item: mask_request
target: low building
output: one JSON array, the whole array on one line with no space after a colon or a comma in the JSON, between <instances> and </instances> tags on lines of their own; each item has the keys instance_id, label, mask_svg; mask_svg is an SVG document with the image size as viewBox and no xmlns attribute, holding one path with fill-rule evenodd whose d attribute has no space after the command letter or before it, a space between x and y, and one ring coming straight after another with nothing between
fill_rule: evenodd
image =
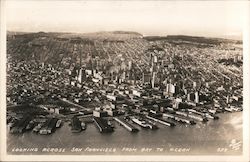
<instances>
[{"instance_id":1,"label":"low building","mask_svg":"<svg viewBox=\"0 0 250 162\"><path fill-rule=\"evenodd\" d=\"M115 109L111 109L106 111L109 116L117 116L119 113L119 111Z\"/></svg>"},{"instance_id":2,"label":"low building","mask_svg":"<svg viewBox=\"0 0 250 162\"><path fill-rule=\"evenodd\" d=\"M108 115L107 111L98 110L94 110L93 112L93 116L96 117L107 117Z\"/></svg>"}]
</instances>

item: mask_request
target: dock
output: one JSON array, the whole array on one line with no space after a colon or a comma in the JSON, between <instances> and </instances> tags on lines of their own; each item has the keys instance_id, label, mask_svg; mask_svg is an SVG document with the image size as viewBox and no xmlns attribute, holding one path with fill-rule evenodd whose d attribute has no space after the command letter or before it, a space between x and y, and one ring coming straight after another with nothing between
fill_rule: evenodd
<instances>
[{"instance_id":1,"label":"dock","mask_svg":"<svg viewBox=\"0 0 250 162\"><path fill-rule=\"evenodd\" d=\"M186 112L176 111L176 114L181 115L187 117L188 115L188 113Z\"/></svg>"},{"instance_id":2,"label":"dock","mask_svg":"<svg viewBox=\"0 0 250 162\"><path fill-rule=\"evenodd\" d=\"M104 118L94 117L93 119L100 132L103 133L113 132L113 128L108 124L107 120L103 119Z\"/></svg>"},{"instance_id":3,"label":"dock","mask_svg":"<svg viewBox=\"0 0 250 162\"><path fill-rule=\"evenodd\" d=\"M56 126L56 124L58 120L57 118L52 118L48 126L48 132L49 134L53 132L55 130Z\"/></svg>"},{"instance_id":4,"label":"dock","mask_svg":"<svg viewBox=\"0 0 250 162\"><path fill-rule=\"evenodd\" d=\"M82 130L81 122L75 115L72 119L71 126L71 131L74 133L81 132Z\"/></svg>"},{"instance_id":5,"label":"dock","mask_svg":"<svg viewBox=\"0 0 250 162\"><path fill-rule=\"evenodd\" d=\"M175 124L171 122L166 121L162 119L160 119L156 117L148 116L147 114L146 118L147 118L154 121L158 122L164 125L172 127L173 126L175 126Z\"/></svg>"},{"instance_id":6,"label":"dock","mask_svg":"<svg viewBox=\"0 0 250 162\"><path fill-rule=\"evenodd\" d=\"M39 134L44 134L42 135L50 134L55 130L56 126L56 124L58 120L57 118L48 118L50 119L46 119L48 120L44 123L39 132Z\"/></svg>"},{"instance_id":7,"label":"dock","mask_svg":"<svg viewBox=\"0 0 250 162\"><path fill-rule=\"evenodd\" d=\"M189 124L197 124L192 120L191 120L184 116L171 114L167 113L163 113L163 117L165 117L173 119L176 121Z\"/></svg>"},{"instance_id":8,"label":"dock","mask_svg":"<svg viewBox=\"0 0 250 162\"><path fill-rule=\"evenodd\" d=\"M193 125L194 124L196 124L194 121L189 119L177 116L174 118L174 119L179 122L185 123Z\"/></svg>"},{"instance_id":9,"label":"dock","mask_svg":"<svg viewBox=\"0 0 250 162\"><path fill-rule=\"evenodd\" d=\"M204 122L208 121L209 120L205 117L202 117L202 116L191 113L188 115L188 117L199 121Z\"/></svg>"},{"instance_id":10,"label":"dock","mask_svg":"<svg viewBox=\"0 0 250 162\"><path fill-rule=\"evenodd\" d=\"M128 130L131 132L138 132L139 130L129 123L124 120L125 119L114 117L115 122L116 121L123 126Z\"/></svg>"},{"instance_id":11,"label":"dock","mask_svg":"<svg viewBox=\"0 0 250 162\"><path fill-rule=\"evenodd\" d=\"M27 116L23 117L22 119L15 122L12 129L11 128L11 133L23 133L25 130L27 126L31 120L31 117Z\"/></svg>"}]
</instances>

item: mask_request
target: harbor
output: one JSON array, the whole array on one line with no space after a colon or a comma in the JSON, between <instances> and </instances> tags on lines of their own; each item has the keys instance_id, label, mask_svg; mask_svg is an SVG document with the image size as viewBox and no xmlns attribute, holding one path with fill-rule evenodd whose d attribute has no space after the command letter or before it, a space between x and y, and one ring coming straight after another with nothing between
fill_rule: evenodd
<instances>
[{"instance_id":1,"label":"harbor","mask_svg":"<svg viewBox=\"0 0 250 162\"><path fill-rule=\"evenodd\" d=\"M36 152L12 152L13 148L37 147L41 150L49 146L51 148L66 148L65 153L70 155L82 154L80 155L89 154L98 154L102 155L107 153L103 152L72 152L70 151L72 147L85 148L89 147L92 148L116 148L117 151L113 153L109 151L108 155L121 155L119 154L130 155L134 153L131 152L122 151L123 147L132 148L136 148L139 150L146 147L155 148L163 148L167 150L163 152L152 152L146 153L152 155L178 155L183 154L194 155L198 152L207 155L211 154L222 155L233 154L238 156L241 152L241 148L236 151L229 149L228 152L223 153L217 152L217 148L221 147L230 146L231 140L242 141L242 112L238 112L234 113L229 113L217 114L221 118L218 120L210 120L206 123L198 122L194 125L186 124L178 124L173 127L166 126L162 124L158 124L159 129L156 132L149 129L141 129L136 133L132 133L115 121L114 122L115 129L111 134L101 133L99 131L94 123L88 123L86 131L78 133L71 133L71 126L66 122L52 134L46 136L37 134L36 135L31 131L21 134L23 135L9 133L7 134L8 154L18 154L22 155L29 154L49 154L45 152L40 151ZM188 153L179 153L170 151L171 148L187 148L192 148ZM136 155L147 154L144 152L135 152ZM50 154L61 154L59 153L49 153ZM211 139L213 140L206 140Z\"/></svg>"},{"instance_id":2,"label":"harbor","mask_svg":"<svg viewBox=\"0 0 250 162\"><path fill-rule=\"evenodd\" d=\"M19 134L26 133L30 131L39 135L48 135L53 133L59 130L61 126L65 123L70 122L68 124L71 128L71 133L80 133L85 130L88 131L87 126L88 125L94 124L100 133L108 133L116 131L114 125L115 121L126 129L131 132L140 132L141 129L147 129L154 130L159 129L159 125L163 125L169 127L175 127L179 125L193 125L201 123L205 124L210 121L215 122L220 121L219 114L228 114L225 108L223 113L219 111L214 112L202 110L203 111L195 109L197 108L181 109L166 108L159 111L152 110L154 109L141 108L142 111L138 112L134 110L129 113L130 114L118 113L114 116L110 116L107 112L103 111L93 111L93 114L88 113L84 114L78 111L73 112L69 114L69 113L57 115L53 112L48 115L45 114L49 112L39 112L38 115L32 117L19 114L19 118L14 117L10 116L15 112L9 113L9 118L7 118L7 129L9 133L14 134ZM236 113L235 109L232 113Z\"/></svg>"}]
</instances>

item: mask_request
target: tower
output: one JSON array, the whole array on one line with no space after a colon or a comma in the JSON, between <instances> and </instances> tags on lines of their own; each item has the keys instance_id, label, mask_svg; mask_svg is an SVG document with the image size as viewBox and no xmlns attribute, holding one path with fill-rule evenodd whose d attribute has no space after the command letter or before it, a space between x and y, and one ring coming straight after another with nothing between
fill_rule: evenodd
<instances>
[{"instance_id":1,"label":"tower","mask_svg":"<svg viewBox=\"0 0 250 162\"><path fill-rule=\"evenodd\" d=\"M199 103L199 94L197 90L195 93L195 103Z\"/></svg>"},{"instance_id":2,"label":"tower","mask_svg":"<svg viewBox=\"0 0 250 162\"><path fill-rule=\"evenodd\" d=\"M79 83L82 83L82 52L80 52L80 67L78 71L78 78L77 79Z\"/></svg>"}]
</instances>

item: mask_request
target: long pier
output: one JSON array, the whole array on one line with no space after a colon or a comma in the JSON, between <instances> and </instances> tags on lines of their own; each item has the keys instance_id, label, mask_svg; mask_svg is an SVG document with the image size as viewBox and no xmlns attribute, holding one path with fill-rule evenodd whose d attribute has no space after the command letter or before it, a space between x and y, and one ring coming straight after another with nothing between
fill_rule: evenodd
<instances>
[{"instance_id":1,"label":"long pier","mask_svg":"<svg viewBox=\"0 0 250 162\"><path fill-rule=\"evenodd\" d=\"M188 119L188 118L183 116L182 118L180 115L169 114L167 113L163 113L163 117L167 117L175 120L179 122L181 122L189 124L197 124L192 120Z\"/></svg>"},{"instance_id":2,"label":"long pier","mask_svg":"<svg viewBox=\"0 0 250 162\"><path fill-rule=\"evenodd\" d=\"M152 117L147 115L146 118L153 120L167 126L175 126L175 124L170 122L165 121L157 118Z\"/></svg>"},{"instance_id":3,"label":"long pier","mask_svg":"<svg viewBox=\"0 0 250 162\"><path fill-rule=\"evenodd\" d=\"M64 102L79 108L85 110L89 111L92 109L87 108L73 102L68 100L65 98L60 98L58 99Z\"/></svg>"},{"instance_id":4,"label":"long pier","mask_svg":"<svg viewBox=\"0 0 250 162\"><path fill-rule=\"evenodd\" d=\"M203 122L205 122L209 120L205 117L199 116L201 115L197 115L193 113L191 114L189 114L188 117L189 117L196 120Z\"/></svg>"},{"instance_id":5,"label":"long pier","mask_svg":"<svg viewBox=\"0 0 250 162\"><path fill-rule=\"evenodd\" d=\"M132 125L127 122L123 119L115 117L114 116L114 120L115 120L120 124L125 127L125 128L131 132L138 132L139 130Z\"/></svg>"}]
</instances>

